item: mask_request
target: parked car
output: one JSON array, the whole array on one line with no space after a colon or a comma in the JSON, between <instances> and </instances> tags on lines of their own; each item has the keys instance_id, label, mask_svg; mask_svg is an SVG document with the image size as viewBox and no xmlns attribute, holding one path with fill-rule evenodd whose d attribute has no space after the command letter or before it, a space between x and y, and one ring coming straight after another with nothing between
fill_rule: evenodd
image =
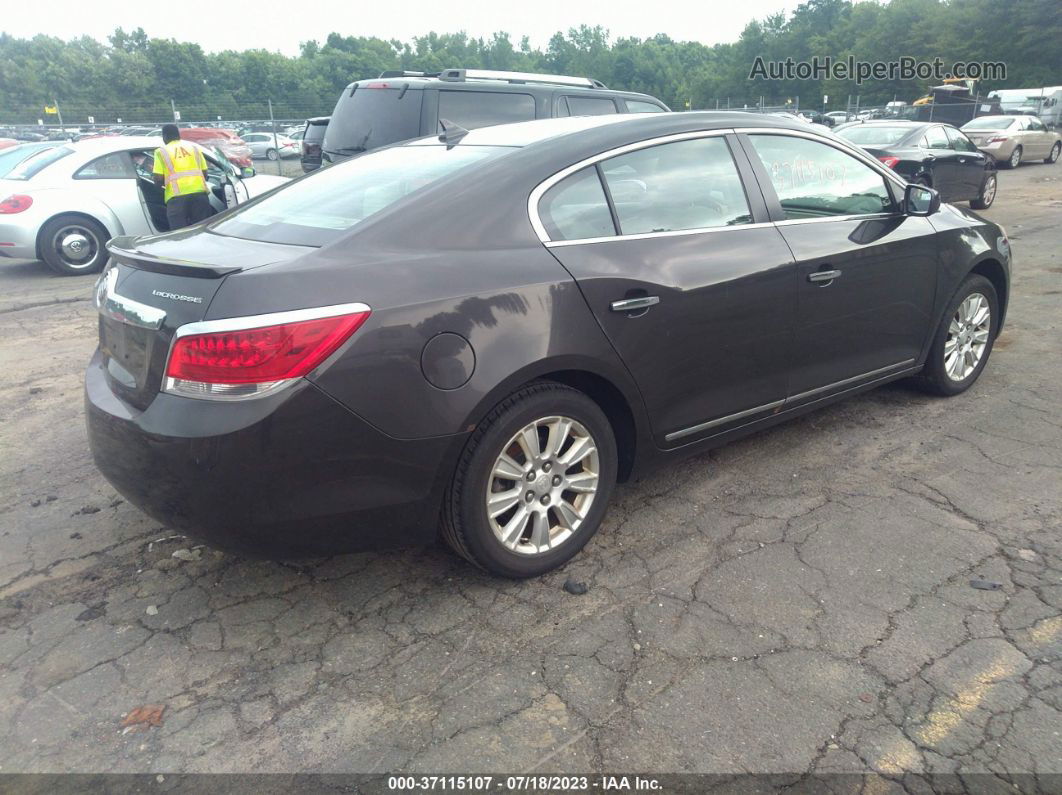
<instances>
[{"instance_id":1,"label":"parked car","mask_svg":"<svg viewBox=\"0 0 1062 795\"><path fill-rule=\"evenodd\" d=\"M825 114L825 116L833 120L834 126L845 123L852 120L853 115L847 112L841 111L833 111Z\"/></svg>"},{"instance_id":2,"label":"parked car","mask_svg":"<svg viewBox=\"0 0 1062 795\"><path fill-rule=\"evenodd\" d=\"M37 152L60 145L56 142L26 142L0 151L0 179L2 179L21 162Z\"/></svg>"},{"instance_id":3,"label":"parked car","mask_svg":"<svg viewBox=\"0 0 1062 795\"><path fill-rule=\"evenodd\" d=\"M322 162L336 162L356 154L393 143L439 132L441 119L467 129L550 117L669 111L667 106L655 98L644 94L609 90L599 81L584 77L466 69L449 69L441 72L384 72L378 79L358 81L347 86L340 95L327 126L322 146Z\"/></svg>"},{"instance_id":4,"label":"parked car","mask_svg":"<svg viewBox=\"0 0 1062 795\"><path fill-rule=\"evenodd\" d=\"M59 275L74 275L99 271L107 260L105 243L115 235L141 235L168 230L162 190L151 180L154 152L160 142L155 138L103 137L44 149L19 162L0 182L0 256L42 260ZM209 167L210 200L216 212L237 205L288 181L283 177L254 174L253 168L241 173L217 152L204 148Z\"/></svg>"},{"instance_id":5,"label":"parked car","mask_svg":"<svg viewBox=\"0 0 1062 795\"><path fill-rule=\"evenodd\" d=\"M961 131L949 125L897 120L855 123L836 128L838 136L863 148L908 181L937 189L945 202L968 201L973 209L987 209L993 203L997 190L997 177L994 161L979 151L974 143Z\"/></svg>"},{"instance_id":6,"label":"parked car","mask_svg":"<svg viewBox=\"0 0 1062 795\"><path fill-rule=\"evenodd\" d=\"M301 162L303 171L307 173L318 169L322 162L322 144L324 136L330 117L315 117L307 120L304 134L301 140Z\"/></svg>"},{"instance_id":7,"label":"parked car","mask_svg":"<svg viewBox=\"0 0 1062 795\"><path fill-rule=\"evenodd\" d=\"M1039 160L1051 164L1057 161L1062 150L1062 136L1058 131L1050 130L1038 117L1016 114L1000 116L982 116L968 122L960 128L982 152L994 159L997 164L1006 168L1015 168L1026 160Z\"/></svg>"},{"instance_id":8,"label":"parked car","mask_svg":"<svg viewBox=\"0 0 1062 795\"><path fill-rule=\"evenodd\" d=\"M20 142L14 138L0 138L0 151L8 148L17 146Z\"/></svg>"},{"instance_id":9,"label":"parked car","mask_svg":"<svg viewBox=\"0 0 1062 795\"><path fill-rule=\"evenodd\" d=\"M252 157L259 158L265 158L273 161L283 157L292 157L300 154L300 145L285 135L275 135L271 133L247 133L241 137L252 153Z\"/></svg>"},{"instance_id":10,"label":"parked car","mask_svg":"<svg viewBox=\"0 0 1062 795\"><path fill-rule=\"evenodd\" d=\"M819 111L815 110L801 110L798 115L802 117L807 121L829 127L833 127L835 123L834 119Z\"/></svg>"},{"instance_id":11,"label":"parked car","mask_svg":"<svg viewBox=\"0 0 1062 795\"><path fill-rule=\"evenodd\" d=\"M441 533L460 554L495 574L520 578L541 574L573 557L600 526L616 482L895 379L914 376L939 395L958 395L978 380L1004 320L1009 292L1010 247L1001 227L953 206L820 127L742 113L697 113L551 119L468 131L458 128L335 164L204 225L168 235L112 240L113 266L97 282L100 340L85 377L88 436L97 466L121 494L171 529L262 555L427 541Z\"/></svg>"},{"instance_id":12,"label":"parked car","mask_svg":"<svg viewBox=\"0 0 1062 795\"><path fill-rule=\"evenodd\" d=\"M213 127L187 127L180 130L181 139L190 140L209 148L219 148L226 158L240 168L252 167L252 150L240 137L230 130Z\"/></svg>"}]
</instances>

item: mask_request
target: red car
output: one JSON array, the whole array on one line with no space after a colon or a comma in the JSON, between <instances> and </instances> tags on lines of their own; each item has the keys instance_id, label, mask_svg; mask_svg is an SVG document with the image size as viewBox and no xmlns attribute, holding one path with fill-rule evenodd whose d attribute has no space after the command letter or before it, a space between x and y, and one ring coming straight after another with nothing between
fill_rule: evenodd
<instances>
[{"instance_id":1,"label":"red car","mask_svg":"<svg viewBox=\"0 0 1062 795\"><path fill-rule=\"evenodd\" d=\"M242 168L252 166L251 150L243 140L233 132L225 129L205 127L181 128L180 134L183 139L190 140L205 146L219 148L224 156L235 165Z\"/></svg>"}]
</instances>

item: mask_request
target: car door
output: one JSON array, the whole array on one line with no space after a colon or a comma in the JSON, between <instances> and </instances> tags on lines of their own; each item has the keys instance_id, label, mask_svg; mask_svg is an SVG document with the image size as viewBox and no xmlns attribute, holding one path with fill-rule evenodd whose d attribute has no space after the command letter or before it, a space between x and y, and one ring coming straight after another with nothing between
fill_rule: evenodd
<instances>
[{"instance_id":1,"label":"car door","mask_svg":"<svg viewBox=\"0 0 1062 795\"><path fill-rule=\"evenodd\" d=\"M937 277L936 232L927 218L904 215L898 207L902 189L880 170L852 154L840 144L791 132L748 131L742 138L761 180L768 208L796 261L796 317L789 385L789 402L800 403L909 368L916 362L931 329Z\"/></svg>"},{"instance_id":2,"label":"car door","mask_svg":"<svg viewBox=\"0 0 1062 795\"><path fill-rule=\"evenodd\" d=\"M946 127L945 130L956 156L956 172L961 192L961 199L972 199L980 196L982 183L984 179L987 158L963 132L953 127Z\"/></svg>"},{"instance_id":3,"label":"car door","mask_svg":"<svg viewBox=\"0 0 1062 795\"><path fill-rule=\"evenodd\" d=\"M150 234L152 230L137 189L137 177L130 151L120 151L105 154L90 161L73 173L73 183L76 192L107 206L121 224L126 235Z\"/></svg>"},{"instance_id":4,"label":"car door","mask_svg":"<svg viewBox=\"0 0 1062 795\"><path fill-rule=\"evenodd\" d=\"M1026 135L1030 143L1030 147L1026 150L1030 158L1040 159L1048 157L1050 149L1053 144L1053 136L1051 136L1046 127L1038 118L1030 117L1027 121L1027 131Z\"/></svg>"},{"instance_id":5,"label":"car door","mask_svg":"<svg viewBox=\"0 0 1062 795\"><path fill-rule=\"evenodd\" d=\"M932 187L938 191L944 201L952 201L963 194L958 164L958 157L943 126L933 125L927 129L923 137L921 146L925 150L929 164L932 177Z\"/></svg>"},{"instance_id":6,"label":"car door","mask_svg":"<svg viewBox=\"0 0 1062 795\"><path fill-rule=\"evenodd\" d=\"M541 233L552 253L575 278L591 310L634 377L645 401L658 444L671 447L732 428L780 408L786 394L794 313L794 261L779 232L770 222L746 157L723 132L699 132L643 142L592 158L590 164L572 167L537 189Z\"/></svg>"}]
</instances>

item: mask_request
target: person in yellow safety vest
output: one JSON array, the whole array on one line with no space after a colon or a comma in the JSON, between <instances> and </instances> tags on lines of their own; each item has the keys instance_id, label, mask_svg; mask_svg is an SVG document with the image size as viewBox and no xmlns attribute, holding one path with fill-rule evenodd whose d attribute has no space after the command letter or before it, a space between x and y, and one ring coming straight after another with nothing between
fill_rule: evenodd
<instances>
[{"instance_id":1,"label":"person in yellow safety vest","mask_svg":"<svg viewBox=\"0 0 1062 795\"><path fill-rule=\"evenodd\" d=\"M175 230L204 220L214 214L209 198L207 179L207 162L202 151L195 143L181 140L179 130L175 124L166 124L161 128L164 145L155 150L153 170L153 177L156 184L164 188L164 198L169 229Z\"/></svg>"}]
</instances>

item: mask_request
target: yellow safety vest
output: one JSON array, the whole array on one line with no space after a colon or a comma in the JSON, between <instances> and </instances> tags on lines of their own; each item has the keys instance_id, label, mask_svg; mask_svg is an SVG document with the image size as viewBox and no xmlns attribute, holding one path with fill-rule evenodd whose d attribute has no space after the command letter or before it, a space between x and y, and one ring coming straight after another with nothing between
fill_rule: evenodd
<instances>
[{"instance_id":1,"label":"yellow safety vest","mask_svg":"<svg viewBox=\"0 0 1062 795\"><path fill-rule=\"evenodd\" d=\"M168 203L173 196L194 194L207 191L207 185L202 173L208 168L205 158L199 147L187 141L177 140L156 148L153 172L164 176L164 201Z\"/></svg>"}]
</instances>

